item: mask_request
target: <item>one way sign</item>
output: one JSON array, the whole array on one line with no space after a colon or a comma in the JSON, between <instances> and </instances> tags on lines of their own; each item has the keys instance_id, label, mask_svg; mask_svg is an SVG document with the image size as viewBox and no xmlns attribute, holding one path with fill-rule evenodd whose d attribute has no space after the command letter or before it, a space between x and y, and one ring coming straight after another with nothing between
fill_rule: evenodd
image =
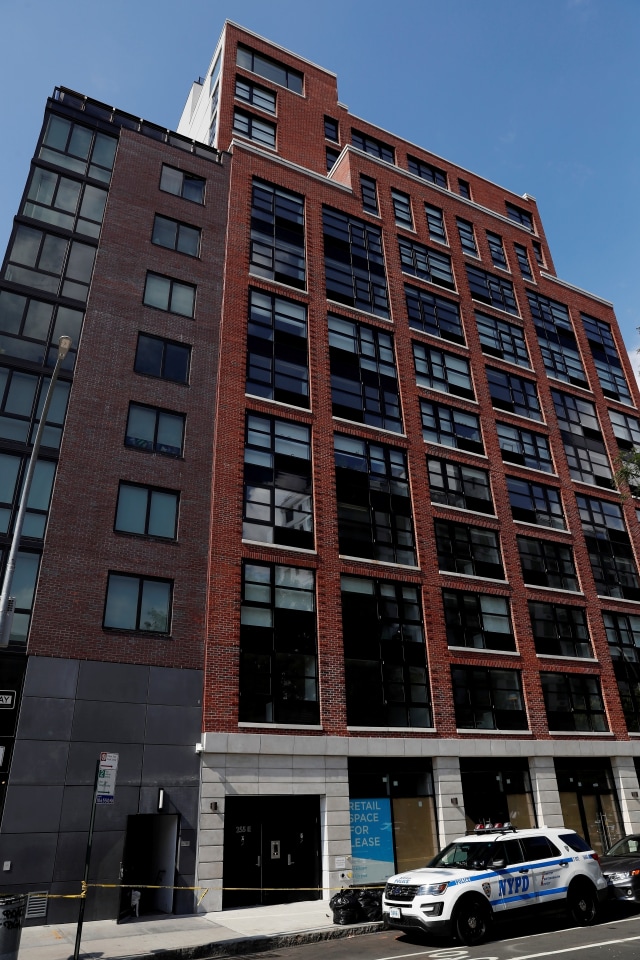
<instances>
[{"instance_id":1,"label":"one way sign","mask_svg":"<svg viewBox=\"0 0 640 960\"><path fill-rule=\"evenodd\" d=\"M16 690L0 690L0 709L12 709L15 707L16 699Z\"/></svg>"}]
</instances>

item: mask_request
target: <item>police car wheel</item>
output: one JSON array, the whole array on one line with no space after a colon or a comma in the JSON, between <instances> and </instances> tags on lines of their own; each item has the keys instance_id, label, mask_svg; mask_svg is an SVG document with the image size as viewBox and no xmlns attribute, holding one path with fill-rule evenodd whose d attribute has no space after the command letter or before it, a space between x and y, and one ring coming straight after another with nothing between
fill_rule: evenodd
<instances>
[{"instance_id":1,"label":"police car wheel","mask_svg":"<svg viewBox=\"0 0 640 960\"><path fill-rule=\"evenodd\" d=\"M453 918L453 930L458 940L465 945L474 945L480 943L488 933L490 918L486 905L479 900L470 897L462 901L456 909Z\"/></svg>"},{"instance_id":2,"label":"police car wheel","mask_svg":"<svg viewBox=\"0 0 640 960\"><path fill-rule=\"evenodd\" d=\"M592 924L596 921L598 910L598 902L595 890L586 884L574 885L568 892L567 906L570 917L576 925L588 925Z\"/></svg>"}]
</instances>

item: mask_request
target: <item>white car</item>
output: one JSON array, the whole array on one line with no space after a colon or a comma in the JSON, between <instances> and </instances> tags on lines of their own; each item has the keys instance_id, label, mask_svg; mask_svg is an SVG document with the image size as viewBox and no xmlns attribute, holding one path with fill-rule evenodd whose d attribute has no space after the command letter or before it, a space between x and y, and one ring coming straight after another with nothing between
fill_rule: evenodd
<instances>
[{"instance_id":1,"label":"white car","mask_svg":"<svg viewBox=\"0 0 640 960\"><path fill-rule=\"evenodd\" d=\"M466 946L478 943L486 936L492 921L513 916L513 911L525 909L533 911L544 908L566 908L575 923L585 925L595 922L599 903L607 897L607 884L600 868L597 855L580 836L568 828L516 830L510 826L481 828L452 842L424 868L409 871L393 876L387 881L383 897L383 919L389 927L443 936L453 935Z\"/></svg>"}]
</instances>

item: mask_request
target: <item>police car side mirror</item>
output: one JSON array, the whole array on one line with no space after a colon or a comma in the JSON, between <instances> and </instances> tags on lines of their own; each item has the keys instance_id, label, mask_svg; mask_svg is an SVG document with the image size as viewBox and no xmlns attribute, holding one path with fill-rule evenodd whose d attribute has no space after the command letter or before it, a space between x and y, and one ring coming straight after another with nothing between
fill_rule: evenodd
<instances>
[{"instance_id":1,"label":"police car side mirror","mask_svg":"<svg viewBox=\"0 0 640 960\"><path fill-rule=\"evenodd\" d=\"M498 869L504 868L506 864L506 859L495 859L490 863L491 867Z\"/></svg>"}]
</instances>

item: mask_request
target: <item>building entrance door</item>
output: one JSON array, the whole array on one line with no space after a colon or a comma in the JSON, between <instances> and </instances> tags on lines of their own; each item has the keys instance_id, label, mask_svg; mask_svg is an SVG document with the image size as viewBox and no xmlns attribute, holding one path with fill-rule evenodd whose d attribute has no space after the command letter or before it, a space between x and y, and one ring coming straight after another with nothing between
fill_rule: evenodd
<instances>
[{"instance_id":1,"label":"building entrance door","mask_svg":"<svg viewBox=\"0 0 640 960\"><path fill-rule=\"evenodd\" d=\"M226 797L225 808L223 880L223 908L262 904L270 904L319 899L321 877L319 814L319 797L299 796L295 797Z\"/></svg>"},{"instance_id":2,"label":"building entrance door","mask_svg":"<svg viewBox=\"0 0 640 960\"><path fill-rule=\"evenodd\" d=\"M613 784L609 760L604 760L588 766L580 761L563 760L556 762L556 771L564 824L582 836L595 852L601 855L623 834L616 793Z\"/></svg>"},{"instance_id":3,"label":"building entrance door","mask_svg":"<svg viewBox=\"0 0 640 960\"><path fill-rule=\"evenodd\" d=\"M130 917L173 912L173 889L176 863L178 832L178 814L141 814L128 816L121 872L121 887L118 921ZM159 889L145 889L150 886Z\"/></svg>"}]
</instances>

